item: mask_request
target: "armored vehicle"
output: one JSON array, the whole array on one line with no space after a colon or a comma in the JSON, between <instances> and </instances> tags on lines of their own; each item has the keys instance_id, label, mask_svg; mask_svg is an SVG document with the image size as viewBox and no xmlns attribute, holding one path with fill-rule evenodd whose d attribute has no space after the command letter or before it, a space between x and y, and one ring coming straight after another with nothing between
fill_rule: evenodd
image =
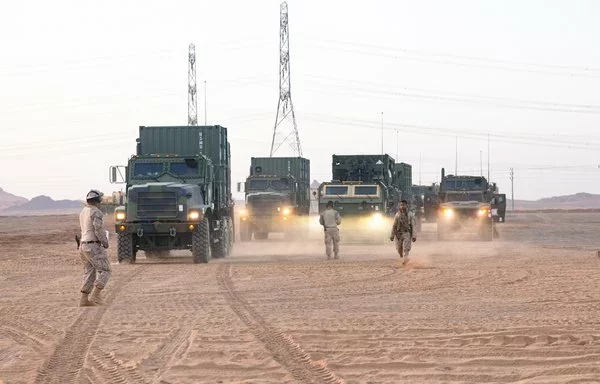
<instances>
[{"instance_id":1,"label":"armored vehicle","mask_svg":"<svg viewBox=\"0 0 600 384\"><path fill-rule=\"evenodd\" d=\"M249 241L253 239L267 239L270 233L283 233L286 239L303 238L308 237L308 218L310 206L310 160L300 157L253 157L251 160L250 173L245 183L245 199L246 207L241 210L239 232L241 241Z\"/></svg>"},{"instance_id":2,"label":"armored vehicle","mask_svg":"<svg viewBox=\"0 0 600 384\"><path fill-rule=\"evenodd\" d=\"M439 185L435 184L429 185L412 185L412 192L417 202L418 207L421 212L423 219L428 222L436 222L438 213Z\"/></svg>"},{"instance_id":3,"label":"armored vehicle","mask_svg":"<svg viewBox=\"0 0 600 384\"><path fill-rule=\"evenodd\" d=\"M140 126L136 154L130 158L126 167L118 166L111 167L110 178L113 183L125 181L126 185L126 204L115 209L115 228L118 235L118 262L136 262L137 251L144 250L147 257L164 256L171 250L191 250L194 263L206 263L213 257L225 257L231 253L234 237L233 202L231 194L230 150L226 127L216 126Z\"/></svg>"},{"instance_id":4,"label":"armored vehicle","mask_svg":"<svg viewBox=\"0 0 600 384\"><path fill-rule=\"evenodd\" d=\"M491 208L491 201L494 194L495 185L489 184L484 176L468 176L446 175L442 167L442 175L439 192L439 207L437 223L437 236L439 240L444 240L449 232L458 231L472 231L478 234L481 239L491 241L493 237L493 224Z\"/></svg>"}]
</instances>

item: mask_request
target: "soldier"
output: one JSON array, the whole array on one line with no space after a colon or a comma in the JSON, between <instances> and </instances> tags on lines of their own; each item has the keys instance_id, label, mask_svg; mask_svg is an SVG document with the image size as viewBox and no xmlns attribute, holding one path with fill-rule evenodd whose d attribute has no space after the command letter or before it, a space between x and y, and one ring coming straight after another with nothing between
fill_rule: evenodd
<instances>
[{"instance_id":1,"label":"soldier","mask_svg":"<svg viewBox=\"0 0 600 384\"><path fill-rule=\"evenodd\" d=\"M411 250L411 241L416 242L416 230L414 213L408 211L408 204L406 200L402 200L398 211L395 215L392 230L390 236L390 241L395 241L396 248L399 255L403 260L403 265L407 264L410 250Z\"/></svg>"},{"instance_id":2,"label":"soldier","mask_svg":"<svg viewBox=\"0 0 600 384\"><path fill-rule=\"evenodd\" d=\"M82 285L80 290L82 294L80 306L90 306L103 304L100 294L105 287L111 275L111 268L108 259L106 249L109 247L107 235L103 226L103 212L99 209L103 193L96 190L90 190L86 197L87 204L80 213L80 218L81 236L79 248L80 257L84 264L84 276Z\"/></svg>"},{"instance_id":3,"label":"soldier","mask_svg":"<svg viewBox=\"0 0 600 384\"><path fill-rule=\"evenodd\" d=\"M328 201L326 205L326 210L320 215L319 222L324 228L324 241L326 248L327 261L331 259L332 243L333 245L334 259L339 259L339 229L338 227L341 223L341 217L337 210L333 209L333 201Z\"/></svg>"}]
</instances>

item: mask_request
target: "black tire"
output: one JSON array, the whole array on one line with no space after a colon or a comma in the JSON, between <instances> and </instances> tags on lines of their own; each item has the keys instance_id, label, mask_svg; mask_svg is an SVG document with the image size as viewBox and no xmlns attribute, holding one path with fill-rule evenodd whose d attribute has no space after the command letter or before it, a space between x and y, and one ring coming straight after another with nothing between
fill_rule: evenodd
<instances>
[{"instance_id":1,"label":"black tire","mask_svg":"<svg viewBox=\"0 0 600 384\"><path fill-rule=\"evenodd\" d=\"M442 241L445 240L446 236L444 228L438 223L437 230L437 239L438 241Z\"/></svg>"},{"instance_id":2,"label":"black tire","mask_svg":"<svg viewBox=\"0 0 600 384\"><path fill-rule=\"evenodd\" d=\"M243 242L251 241L252 239L252 232L251 232L249 223L245 221L241 221L243 222L240 222L239 230L240 236L240 240Z\"/></svg>"},{"instance_id":3,"label":"black tire","mask_svg":"<svg viewBox=\"0 0 600 384\"><path fill-rule=\"evenodd\" d=\"M135 263L136 259L136 251L134 247L133 238L133 234L127 233L119 233L117 243L118 243L117 256L119 264L130 264Z\"/></svg>"},{"instance_id":4,"label":"black tire","mask_svg":"<svg viewBox=\"0 0 600 384\"><path fill-rule=\"evenodd\" d=\"M488 223L484 223L482 226L481 231L481 239L484 241L492 241L493 239L493 231L492 222Z\"/></svg>"},{"instance_id":5,"label":"black tire","mask_svg":"<svg viewBox=\"0 0 600 384\"><path fill-rule=\"evenodd\" d=\"M205 217L200 223L195 230L192 235L192 254L194 263L208 263L211 258L210 233L210 227L208 218Z\"/></svg>"},{"instance_id":6,"label":"black tire","mask_svg":"<svg viewBox=\"0 0 600 384\"><path fill-rule=\"evenodd\" d=\"M254 233L254 235L255 239L260 240L264 240L268 239L268 232L256 232L258 233Z\"/></svg>"},{"instance_id":7,"label":"black tire","mask_svg":"<svg viewBox=\"0 0 600 384\"><path fill-rule=\"evenodd\" d=\"M227 257L231 253L232 239L231 241L232 233L231 219L228 217L222 219L221 223L221 227L219 231L218 238L218 242L213 244L213 251L212 253L215 258L220 258Z\"/></svg>"}]
</instances>

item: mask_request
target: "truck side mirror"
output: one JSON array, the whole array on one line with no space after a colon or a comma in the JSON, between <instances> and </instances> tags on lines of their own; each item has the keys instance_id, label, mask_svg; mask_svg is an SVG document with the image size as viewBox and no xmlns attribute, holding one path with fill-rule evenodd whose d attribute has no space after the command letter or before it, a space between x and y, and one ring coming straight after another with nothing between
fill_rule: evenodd
<instances>
[{"instance_id":1,"label":"truck side mirror","mask_svg":"<svg viewBox=\"0 0 600 384\"><path fill-rule=\"evenodd\" d=\"M312 194L315 198L317 196L317 192L315 191L313 191Z\"/></svg>"},{"instance_id":2,"label":"truck side mirror","mask_svg":"<svg viewBox=\"0 0 600 384\"><path fill-rule=\"evenodd\" d=\"M237 191L238 193L242 192L242 188L241 184L242 184L241 182L237 182Z\"/></svg>"},{"instance_id":3,"label":"truck side mirror","mask_svg":"<svg viewBox=\"0 0 600 384\"><path fill-rule=\"evenodd\" d=\"M109 169L109 182L112 184L119 184L126 183L127 166L110 166Z\"/></svg>"}]
</instances>

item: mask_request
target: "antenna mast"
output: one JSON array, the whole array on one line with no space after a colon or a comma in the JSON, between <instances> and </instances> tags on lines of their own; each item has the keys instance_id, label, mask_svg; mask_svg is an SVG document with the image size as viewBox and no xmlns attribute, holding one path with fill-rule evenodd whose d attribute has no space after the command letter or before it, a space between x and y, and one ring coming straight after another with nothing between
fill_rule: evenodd
<instances>
[{"instance_id":1,"label":"antenna mast","mask_svg":"<svg viewBox=\"0 0 600 384\"><path fill-rule=\"evenodd\" d=\"M290 66L289 43L288 12L288 6L286 1L280 4L280 55L279 84L279 97L270 155L271 158L283 143L287 143L297 156L302 156L302 151L295 116L291 95ZM287 129L283 128L283 123L287 121Z\"/></svg>"},{"instance_id":2,"label":"antenna mast","mask_svg":"<svg viewBox=\"0 0 600 384\"><path fill-rule=\"evenodd\" d=\"M188 125L193 126L198 125L197 118L197 102L196 71L196 67L195 48L194 44L189 44L188 63Z\"/></svg>"}]
</instances>

